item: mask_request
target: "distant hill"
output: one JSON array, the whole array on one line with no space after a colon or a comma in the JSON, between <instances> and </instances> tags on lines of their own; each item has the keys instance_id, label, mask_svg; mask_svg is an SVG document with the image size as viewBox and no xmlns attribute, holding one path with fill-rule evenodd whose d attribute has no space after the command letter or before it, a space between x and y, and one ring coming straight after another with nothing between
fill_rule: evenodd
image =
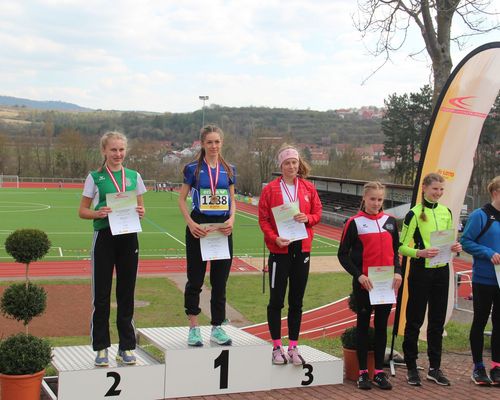
<instances>
[{"instance_id":1,"label":"distant hill","mask_svg":"<svg viewBox=\"0 0 500 400\"><path fill-rule=\"evenodd\" d=\"M22 98L13 97L9 96L0 96L0 106L5 106L34 109L45 110L70 111L86 112L93 111L92 109L79 106L75 104L59 101L39 101Z\"/></svg>"}]
</instances>

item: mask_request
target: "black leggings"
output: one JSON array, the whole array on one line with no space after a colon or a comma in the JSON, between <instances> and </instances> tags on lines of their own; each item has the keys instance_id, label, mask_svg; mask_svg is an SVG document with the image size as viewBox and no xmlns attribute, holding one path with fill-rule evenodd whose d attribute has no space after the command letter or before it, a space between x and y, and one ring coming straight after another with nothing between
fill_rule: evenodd
<instances>
[{"instance_id":1,"label":"black leggings","mask_svg":"<svg viewBox=\"0 0 500 400\"><path fill-rule=\"evenodd\" d=\"M136 338L133 320L134 308L134 296L138 264L139 249L137 233L133 233L113 236L109 228L95 231L91 255L92 261L92 295L93 309L91 325L91 334L93 350L98 351L108 348L111 344L109 326L111 294L113 274L116 270L116 290L117 312L116 322L119 338L119 349L124 350L133 350L136 346Z\"/></svg>"},{"instance_id":2,"label":"black leggings","mask_svg":"<svg viewBox=\"0 0 500 400\"><path fill-rule=\"evenodd\" d=\"M476 283L472 283L473 293L473 303L474 315L470 333L470 345L474 363L483 362L484 330L486 325L491 311L491 317L493 326L491 339L492 361L496 362L500 362L500 289L498 285L487 285Z\"/></svg>"},{"instance_id":3,"label":"black leggings","mask_svg":"<svg viewBox=\"0 0 500 400\"><path fill-rule=\"evenodd\" d=\"M202 309L199 307L200 295L206 271L207 261L202 260L200 245L200 239L194 237L188 227L186 227L186 245L187 267L187 276L188 280L185 287L184 300L185 298L185 311L187 315L199 315ZM211 297L210 303L211 309L211 325L217 326L222 324L226 317L226 284L229 274L232 262L233 247L232 234L228 236L230 259L218 260L212 260L210 263L210 271ZM230 217L228 216L209 216L192 211L191 216L194 221L198 223L222 223Z\"/></svg>"},{"instance_id":4,"label":"black leggings","mask_svg":"<svg viewBox=\"0 0 500 400\"><path fill-rule=\"evenodd\" d=\"M357 354L360 371L367 369L367 358L369 339L368 332L372 310L374 310L374 320L375 342L374 350L375 356L375 369L383 369L384 360L387 341L387 322L392 306L391 304L376 305L372 306L370 302L368 291L362 288L357 280L353 280L353 290L357 312L357 328L356 332Z\"/></svg>"},{"instance_id":5,"label":"black leggings","mask_svg":"<svg viewBox=\"0 0 500 400\"><path fill-rule=\"evenodd\" d=\"M308 278L310 261L310 253L301 252L301 241L291 243L288 247L288 254L281 254L271 253L268 262L269 267L270 289L270 297L267 309L268 326L273 340L277 340L281 338L281 311L284 306L284 300L289 280L290 286L288 294L288 335L290 340L298 340L301 324L303 300Z\"/></svg>"}]
</instances>

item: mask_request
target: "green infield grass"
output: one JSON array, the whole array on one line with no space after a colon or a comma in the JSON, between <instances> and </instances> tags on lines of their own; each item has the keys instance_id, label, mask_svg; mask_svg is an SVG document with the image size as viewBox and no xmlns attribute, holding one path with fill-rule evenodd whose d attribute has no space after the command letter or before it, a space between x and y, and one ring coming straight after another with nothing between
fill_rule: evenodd
<instances>
[{"instance_id":1,"label":"green infield grass","mask_svg":"<svg viewBox=\"0 0 500 400\"><path fill-rule=\"evenodd\" d=\"M81 189L18 189L0 188L0 262L13 261L3 247L4 240L12 231L22 228L36 228L45 231L51 240L52 248L44 260L72 260L88 258L92 241L92 224L90 220L83 220L78 217L78 209L82 193ZM147 192L144 196L146 215L142 222L143 231L140 235L140 254L142 259L151 259L185 257L185 223L177 205L178 196L176 192ZM258 226L257 217L245 212L238 211L233 234L234 246L234 255L238 257L252 257L261 256L263 251L263 236ZM313 255L335 255L339 244L335 241L316 234L313 244Z\"/></svg>"}]
</instances>

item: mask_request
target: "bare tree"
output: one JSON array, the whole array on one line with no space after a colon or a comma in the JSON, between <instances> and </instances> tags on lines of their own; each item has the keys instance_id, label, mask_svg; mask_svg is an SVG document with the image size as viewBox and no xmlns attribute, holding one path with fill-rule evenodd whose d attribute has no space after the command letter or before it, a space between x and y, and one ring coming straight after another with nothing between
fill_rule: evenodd
<instances>
[{"instance_id":1,"label":"bare tree","mask_svg":"<svg viewBox=\"0 0 500 400\"><path fill-rule=\"evenodd\" d=\"M425 46L421 51L410 55L414 56L426 50L431 60L434 82L433 101L434 105L451 71L452 63L450 52L450 46L452 42L462 48L466 41L467 37L486 33L500 28L500 24L489 21L488 18L500 14L495 11L491 0L358 0L358 8L360 12L355 23L356 28L361 32L363 37L373 33L379 37L372 52L375 56L384 55L384 60L379 69L391 58L391 53L398 51L403 47L413 24L417 26L421 33ZM468 32L454 37L451 34L452 19L456 14L468 28Z\"/></svg>"}]
</instances>

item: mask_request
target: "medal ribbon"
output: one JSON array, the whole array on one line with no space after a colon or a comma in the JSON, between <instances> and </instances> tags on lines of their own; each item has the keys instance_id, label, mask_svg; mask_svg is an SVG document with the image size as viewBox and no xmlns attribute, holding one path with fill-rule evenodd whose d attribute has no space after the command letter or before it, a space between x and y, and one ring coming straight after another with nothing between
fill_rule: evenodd
<instances>
[{"instance_id":1,"label":"medal ribbon","mask_svg":"<svg viewBox=\"0 0 500 400\"><path fill-rule=\"evenodd\" d=\"M281 179L281 183L288 198L289 198L290 202L296 202L297 198L298 191L298 187L299 183L297 178L294 179L294 183L295 187L294 195L293 198L287 185L284 181L282 177Z\"/></svg>"},{"instance_id":2,"label":"medal ribbon","mask_svg":"<svg viewBox=\"0 0 500 400\"><path fill-rule=\"evenodd\" d=\"M112 181L118 193L119 192L125 192L126 188L125 174L124 169L125 168L121 167L122 185L122 189L120 191L120 188L112 172L106 164L106 170Z\"/></svg>"},{"instance_id":3,"label":"medal ribbon","mask_svg":"<svg viewBox=\"0 0 500 400\"><path fill-rule=\"evenodd\" d=\"M219 178L220 170L220 166L219 162L217 162L215 175L215 181L212 175L211 168L205 157L205 163L207 164L209 176L210 185L212 196L216 196L216 190Z\"/></svg>"}]
</instances>

